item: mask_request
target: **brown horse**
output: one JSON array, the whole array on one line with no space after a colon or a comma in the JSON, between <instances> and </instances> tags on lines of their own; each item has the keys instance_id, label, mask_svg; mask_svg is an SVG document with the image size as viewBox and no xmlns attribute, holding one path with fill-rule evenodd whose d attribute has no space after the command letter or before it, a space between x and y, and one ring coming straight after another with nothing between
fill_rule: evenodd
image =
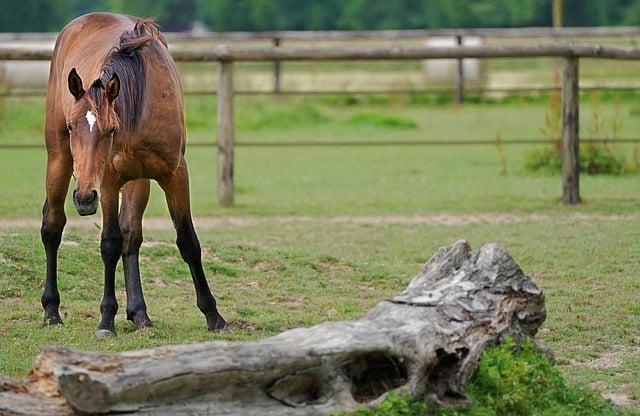
<instances>
[{"instance_id":1,"label":"brown horse","mask_svg":"<svg viewBox=\"0 0 640 416\"><path fill-rule=\"evenodd\" d=\"M150 179L156 180L164 190L168 206L177 234L177 245L184 261L188 264L197 294L197 305L206 317L209 331L222 330L226 324L218 311L203 271L200 245L191 220L187 164L184 159L185 141L182 86L177 69L168 51L166 41L153 22L132 17L105 13L93 13L79 17L66 26L57 38L50 69L46 106L45 140L48 154L46 178L46 200L44 204L41 234L46 253L47 275L42 301L45 325L62 324L59 309L60 298L57 288L57 254L66 220L64 206L72 173L77 181L72 200L80 216L95 214L99 200L102 209L103 223L100 248L104 266L104 293L100 308L101 318L96 336L115 335L114 319L118 308L115 295L115 271L118 260L122 256L127 297L127 318L139 329L150 326L140 281L138 255L142 240L142 217L149 198ZM118 208L120 191L123 199Z\"/></svg>"}]
</instances>

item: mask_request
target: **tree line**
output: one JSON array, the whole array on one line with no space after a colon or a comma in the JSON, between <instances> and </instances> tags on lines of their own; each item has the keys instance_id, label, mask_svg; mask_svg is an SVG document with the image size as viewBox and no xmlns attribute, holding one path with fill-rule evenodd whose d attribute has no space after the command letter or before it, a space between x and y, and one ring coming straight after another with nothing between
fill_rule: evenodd
<instances>
[{"instance_id":1,"label":"tree line","mask_svg":"<svg viewBox=\"0 0 640 416\"><path fill-rule=\"evenodd\" d=\"M551 26L551 0L304 0L66 0L2 0L2 12L0 16L0 32L21 32L58 31L68 22L77 16L88 12L101 10L155 18L165 31L188 30L196 20L217 31L310 30L333 30L417 29L426 28ZM636 25L640 23L640 0L564 0L564 26Z\"/></svg>"}]
</instances>

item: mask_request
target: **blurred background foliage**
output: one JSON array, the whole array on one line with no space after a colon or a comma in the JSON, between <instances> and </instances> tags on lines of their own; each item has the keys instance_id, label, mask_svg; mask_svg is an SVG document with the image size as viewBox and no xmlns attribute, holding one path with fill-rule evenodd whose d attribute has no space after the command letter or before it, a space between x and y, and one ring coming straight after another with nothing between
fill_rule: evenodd
<instances>
[{"instance_id":1,"label":"blurred background foliage","mask_svg":"<svg viewBox=\"0 0 640 416\"><path fill-rule=\"evenodd\" d=\"M551 0L545 0L286 0L40 0L2 0L2 12L0 16L0 31L9 32L32 31L57 31L75 17L88 12L102 10L155 18L161 25L163 30L172 31L188 30L197 21L216 31L307 30L328 30L335 29L354 30L434 28L457 27L494 27L551 26ZM636 25L640 22L640 0L564 0L565 26Z\"/></svg>"}]
</instances>

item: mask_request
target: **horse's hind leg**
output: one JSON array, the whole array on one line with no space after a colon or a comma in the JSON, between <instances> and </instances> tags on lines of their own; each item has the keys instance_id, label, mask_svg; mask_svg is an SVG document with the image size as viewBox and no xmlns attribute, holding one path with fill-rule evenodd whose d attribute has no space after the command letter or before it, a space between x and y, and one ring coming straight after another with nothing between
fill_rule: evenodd
<instances>
[{"instance_id":1,"label":"horse's hind leg","mask_svg":"<svg viewBox=\"0 0 640 416\"><path fill-rule=\"evenodd\" d=\"M140 278L139 261L139 251L142 241L142 218L149 198L150 182L147 178L128 182L122 189L122 199L120 208L119 219L120 226L123 237L123 244L122 257L127 297L127 319L133 322L138 330L153 325L147 314L145 301L143 295Z\"/></svg>"},{"instance_id":2,"label":"horse's hind leg","mask_svg":"<svg viewBox=\"0 0 640 416\"><path fill-rule=\"evenodd\" d=\"M159 182L165 192L167 202L177 234L176 242L182 257L189 267L196 291L198 307L207 319L208 331L218 331L224 329L227 324L217 310L216 303L208 285L203 269L201 259L201 247L194 229L190 211L189 188L188 174L186 163L183 159L179 167L166 179Z\"/></svg>"},{"instance_id":3,"label":"horse's hind leg","mask_svg":"<svg viewBox=\"0 0 640 416\"><path fill-rule=\"evenodd\" d=\"M60 296L57 287L57 254L66 220L64 209L64 204L72 172L72 161L70 155L62 151L60 152L50 152L48 157L46 179L46 198L43 208L43 216L41 230L41 236L46 255L46 282L41 300L44 311L44 325L58 325L63 323L59 313Z\"/></svg>"}]
</instances>

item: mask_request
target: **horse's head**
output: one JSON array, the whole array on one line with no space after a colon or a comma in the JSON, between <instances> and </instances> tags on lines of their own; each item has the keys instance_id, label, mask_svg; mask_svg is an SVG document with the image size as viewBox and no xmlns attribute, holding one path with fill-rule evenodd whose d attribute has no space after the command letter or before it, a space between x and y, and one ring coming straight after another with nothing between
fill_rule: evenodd
<instances>
[{"instance_id":1,"label":"horse's head","mask_svg":"<svg viewBox=\"0 0 640 416\"><path fill-rule=\"evenodd\" d=\"M90 88L85 91L80 77L74 68L69 72L68 83L69 90L75 99L75 103L67 121L74 172L77 186L73 193L73 200L79 215L91 215L96 212L99 199L99 188L101 184L105 166L112 153L114 136L118 127L118 117L115 111L115 101L120 89L120 82L118 76L114 73L108 82L104 83L99 79L94 81Z\"/></svg>"}]
</instances>

